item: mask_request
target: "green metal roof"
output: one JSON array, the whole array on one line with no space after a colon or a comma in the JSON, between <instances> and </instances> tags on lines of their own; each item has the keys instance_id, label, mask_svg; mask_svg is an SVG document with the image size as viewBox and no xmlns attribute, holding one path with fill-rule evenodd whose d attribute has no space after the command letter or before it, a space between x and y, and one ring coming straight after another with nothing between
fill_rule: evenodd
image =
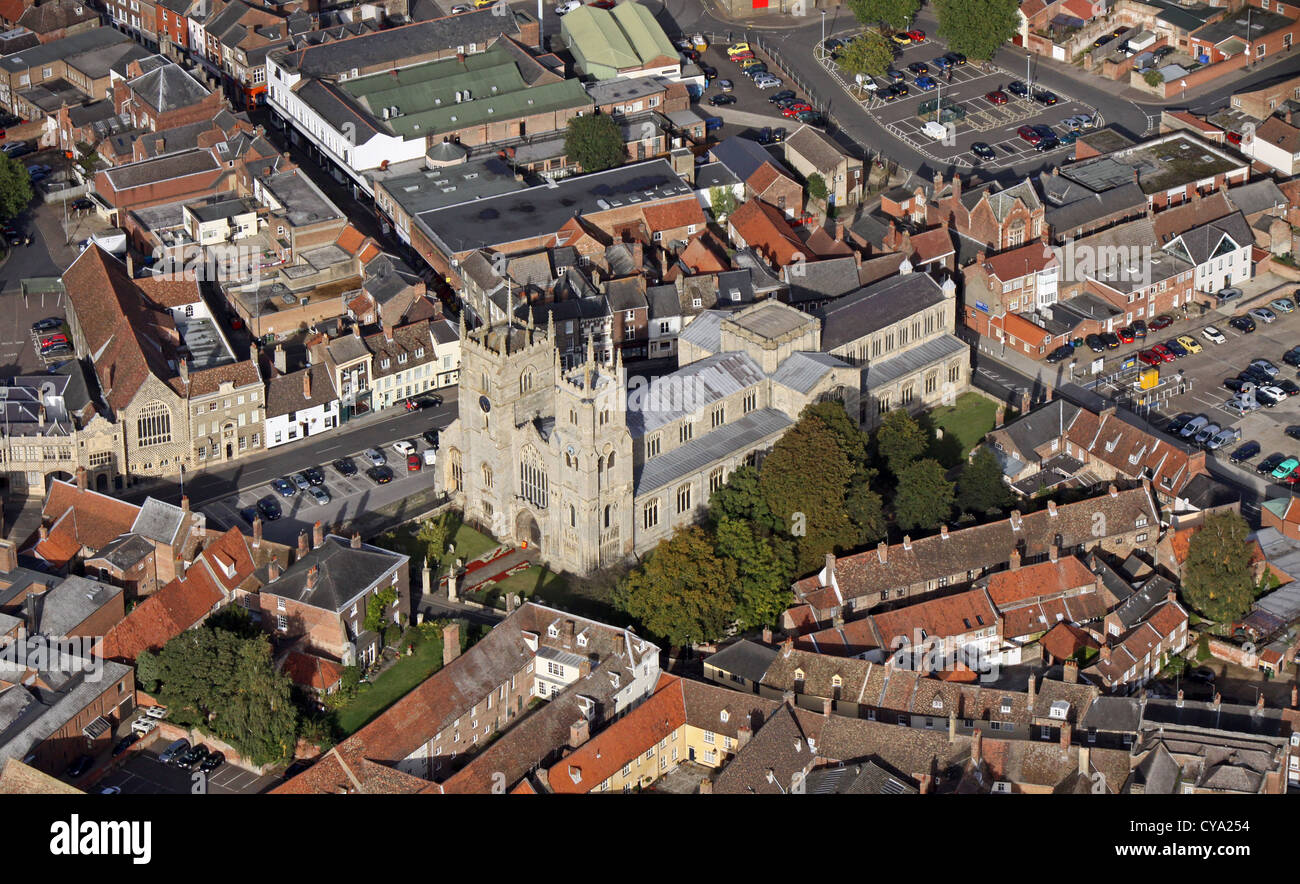
<instances>
[{"instance_id":1,"label":"green metal roof","mask_svg":"<svg viewBox=\"0 0 1300 884\"><path fill-rule=\"evenodd\" d=\"M467 56L462 60L451 58L343 82L339 85L382 121L383 109L396 107L399 113L385 123L393 133L405 139L434 135L490 121L590 105L591 101L578 81L573 80L530 86L524 80L512 55L504 48L495 45L488 51Z\"/></svg>"},{"instance_id":2,"label":"green metal roof","mask_svg":"<svg viewBox=\"0 0 1300 884\"><path fill-rule=\"evenodd\" d=\"M660 26L649 9L636 2L624 2L616 6L609 12L617 21L643 62L662 55L676 60L680 55L677 49Z\"/></svg>"},{"instance_id":3,"label":"green metal roof","mask_svg":"<svg viewBox=\"0 0 1300 884\"><path fill-rule=\"evenodd\" d=\"M562 31L568 38L570 46L576 45L579 53L589 64L604 65L617 70L641 66L658 57L678 58L679 52L647 8L635 2L622 2L611 10L585 5L565 15L561 20Z\"/></svg>"}]
</instances>

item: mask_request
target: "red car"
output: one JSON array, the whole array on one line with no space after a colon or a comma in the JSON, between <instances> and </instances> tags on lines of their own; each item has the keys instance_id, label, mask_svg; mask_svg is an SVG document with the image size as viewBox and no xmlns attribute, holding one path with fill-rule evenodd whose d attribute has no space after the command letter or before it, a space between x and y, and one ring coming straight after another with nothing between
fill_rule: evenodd
<instances>
[{"instance_id":1,"label":"red car","mask_svg":"<svg viewBox=\"0 0 1300 884\"><path fill-rule=\"evenodd\" d=\"M1041 137L1032 126L1023 125L1017 129L1018 136L1030 144L1036 146L1041 141Z\"/></svg>"},{"instance_id":2,"label":"red car","mask_svg":"<svg viewBox=\"0 0 1300 884\"><path fill-rule=\"evenodd\" d=\"M1008 97L1006 93L1000 90L996 90L988 93L984 96L989 102L995 105L1005 105L1008 101Z\"/></svg>"},{"instance_id":3,"label":"red car","mask_svg":"<svg viewBox=\"0 0 1300 884\"><path fill-rule=\"evenodd\" d=\"M733 62L741 62L746 60L755 58L754 54L750 49L732 54L729 54L729 59Z\"/></svg>"},{"instance_id":4,"label":"red car","mask_svg":"<svg viewBox=\"0 0 1300 884\"><path fill-rule=\"evenodd\" d=\"M789 106L782 111L782 116L789 118L794 118L801 112L814 110L811 106L804 103L797 103Z\"/></svg>"},{"instance_id":5,"label":"red car","mask_svg":"<svg viewBox=\"0 0 1300 884\"><path fill-rule=\"evenodd\" d=\"M918 30L911 30L906 32L907 36L914 42L921 42L925 40L926 36L925 32L922 30L916 29Z\"/></svg>"},{"instance_id":6,"label":"red car","mask_svg":"<svg viewBox=\"0 0 1300 884\"><path fill-rule=\"evenodd\" d=\"M1171 362L1175 360L1175 354L1162 344L1158 344L1151 348L1151 352L1157 354L1165 362Z\"/></svg>"},{"instance_id":7,"label":"red car","mask_svg":"<svg viewBox=\"0 0 1300 884\"><path fill-rule=\"evenodd\" d=\"M67 344L68 342L66 335L59 333L41 339L39 344L43 347L50 347L61 344Z\"/></svg>"},{"instance_id":8,"label":"red car","mask_svg":"<svg viewBox=\"0 0 1300 884\"><path fill-rule=\"evenodd\" d=\"M1144 350L1139 353L1137 357L1139 361L1147 365L1154 366L1161 364L1164 360L1160 355L1152 350Z\"/></svg>"},{"instance_id":9,"label":"red car","mask_svg":"<svg viewBox=\"0 0 1300 884\"><path fill-rule=\"evenodd\" d=\"M422 468L422 461L419 455L415 454L410 454L407 458L407 468L409 472L419 472Z\"/></svg>"},{"instance_id":10,"label":"red car","mask_svg":"<svg viewBox=\"0 0 1300 884\"><path fill-rule=\"evenodd\" d=\"M1133 330L1129 327L1125 327L1120 329L1117 334L1123 344L1133 343L1135 338Z\"/></svg>"},{"instance_id":11,"label":"red car","mask_svg":"<svg viewBox=\"0 0 1300 884\"><path fill-rule=\"evenodd\" d=\"M594 7L608 10L614 8L615 4L612 0L594 0L590 5Z\"/></svg>"},{"instance_id":12,"label":"red car","mask_svg":"<svg viewBox=\"0 0 1300 884\"><path fill-rule=\"evenodd\" d=\"M1165 314L1161 314L1148 323L1148 329L1157 331L1169 327L1173 322L1173 318Z\"/></svg>"}]
</instances>

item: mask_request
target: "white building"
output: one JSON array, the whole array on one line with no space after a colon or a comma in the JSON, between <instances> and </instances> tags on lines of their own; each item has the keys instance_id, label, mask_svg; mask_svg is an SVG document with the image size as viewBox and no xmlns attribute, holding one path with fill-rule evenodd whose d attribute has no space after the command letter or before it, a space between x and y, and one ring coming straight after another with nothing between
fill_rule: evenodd
<instances>
[{"instance_id":1,"label":"white building","mask_svg":"<svg viewBox=\"0 0 1300 884\"><path fill-rule=\"evenodd\" d=\"M339 425L339 401L331 380L331 372L323 362L294 372L277 374L268 382L265 430L266 447L270 448L331 430Z\"/></svg>"},{"instance_id":2,"label":"white building","mask_svg":"<svg viewBox=\"0 0 1300 884\"><path fill-rule=\"evenodd\" d=\"M1222 218L1190 229L1176 236L1165 245L1166 251L1195 265L1195 289L1200 292L1212 293L1250 279L1252 275L1251 249L1254 245L1254 239L1250 226L1239 211Z\"/></svg>"}]
</instances>

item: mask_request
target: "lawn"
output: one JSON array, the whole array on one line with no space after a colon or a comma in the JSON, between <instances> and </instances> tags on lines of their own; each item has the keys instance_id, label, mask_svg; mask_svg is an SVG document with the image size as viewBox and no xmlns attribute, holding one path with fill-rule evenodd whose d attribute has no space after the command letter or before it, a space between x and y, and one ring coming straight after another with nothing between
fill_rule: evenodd
<instances>
[{"instance_id":1,"label":"lawn","mask_svg":"<svg viewBox=\"0 0 1300 884\"><path fill-rule=\"evenodd\" d=\"M968 392L958 397L953 405L934 408L928 414L929 422L933 427L942 429L944 438L931 443L931 454L946 467L951 467L963 462L970 453L994 427L997 405L986 397L976 393Z\"/></svg>"},{"instance_id":2,"label":"lawn","mask_svg":"<svg viewBox=\"0 0 1300 884\"><path fill-rule=\"evenodd\" d=\"M452 520L455 528L452 538L455 548L455 556L467 562L499 546L494 539L459 521L459 513L450 512L437 516L439 520ZM421 523L410 523L384 535L377 541L377 545L397 549L412 557L412 568L422 567L425 559L431 554L440 559L446 550L429 550L418 538Z\"/></svg>"},{"instance_id":3,"label":"lawn","mask_svg":"<svg viewBox=\"0 0 1300 884\"><path fill-rule=\"evenodd\" d=\"M560 602L564 604L568 596L567 585L561 576L544 567L533 565L526 570L508 577L479 592L470 594L470 598L485 604L491 604L511 593L518 594L524 601L538 595L548 603Z\"/></svg>"},{"instance_id":4,"label":"lawn","mask_svg":"<svg viewBox=\"0 0 1300 884\"><path fill-rule=\"evenodd\" d=\"M441 668L442 662L442 640L440 634L425 638L415 649L411 656L403 656L373 681L359 686L357 696L345 707L336 712L337 728L346 736L357 731L381 712Z\"/></svg>"}]
</instances>

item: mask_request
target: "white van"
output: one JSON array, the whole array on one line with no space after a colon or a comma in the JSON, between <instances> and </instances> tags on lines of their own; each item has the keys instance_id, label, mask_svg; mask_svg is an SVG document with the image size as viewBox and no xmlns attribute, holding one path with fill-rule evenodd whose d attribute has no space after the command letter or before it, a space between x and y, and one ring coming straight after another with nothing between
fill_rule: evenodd
<instances>
[{"instance_id":1,"label":"white van","mask_svg":"<svg viewBox=\"0 0 1300 884\"><path fill-rule=\"evenodd\" d=\"M436 464L436 451L430 448L422 451L423 463L427 466L432 466Z\"/></svg>"},{"instance_id":2,"label":"white van","mask_svg":"<svg viewBox=\"0 0 1300 884\"><path fill-rule=\"evenodd\" d=\"M948 135L948 128L943 124L937 121L927 121L922 128L922 133L937 141L944 140Z\"/></svg>"}]
</instances>

